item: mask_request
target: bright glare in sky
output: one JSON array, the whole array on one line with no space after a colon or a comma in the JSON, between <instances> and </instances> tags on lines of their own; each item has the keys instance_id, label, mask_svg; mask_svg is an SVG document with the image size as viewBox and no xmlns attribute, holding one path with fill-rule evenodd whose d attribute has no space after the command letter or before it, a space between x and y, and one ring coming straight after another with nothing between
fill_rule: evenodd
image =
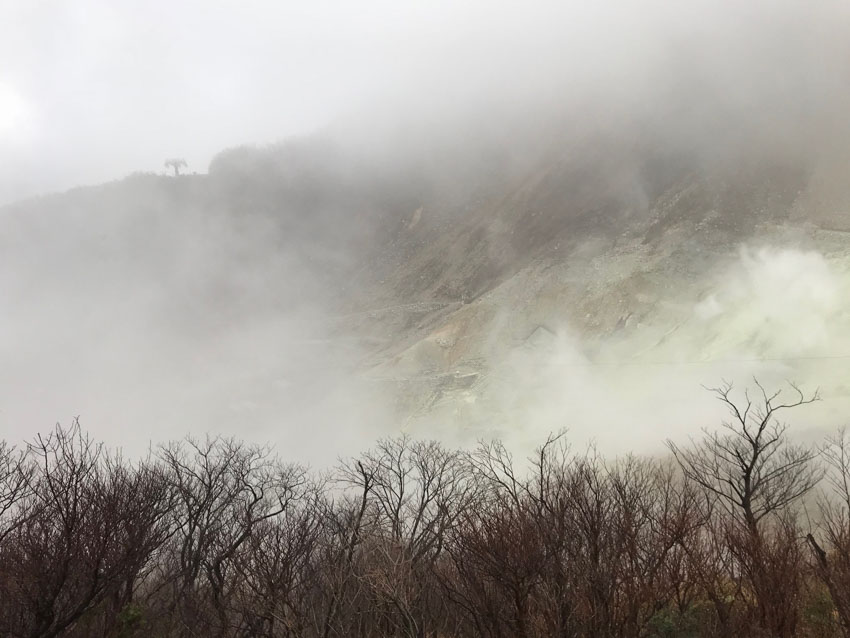
<instances>
[{"instance_id":1,"label":"bright glare in sky","mask_svg":"<svg viewBox=\"0 0 850 638\"><path fill-rule=\"evenodd\" d=\"M31 122L31 110L25 99L9 85L0 82L0 141L16 141L21 139L29 129Z\"/></svg>"}]
</instances>

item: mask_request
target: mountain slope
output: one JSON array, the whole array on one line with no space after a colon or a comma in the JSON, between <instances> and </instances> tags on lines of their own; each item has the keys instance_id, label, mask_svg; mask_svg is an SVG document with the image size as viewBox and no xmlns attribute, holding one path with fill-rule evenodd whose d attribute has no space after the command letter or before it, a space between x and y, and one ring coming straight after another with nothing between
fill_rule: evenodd
<instances>
[{"instance_id":1,"label":"mountain slope","mask_svg":"<svg viewBox=\"0 0 850 638\"><path fill-rule=\"evenodd\" d=\"M405 426L449 435L549 429L570 425L621 450L636 446L639 435L622 435L623 418L669 433L681 425L699 384L757 373L777 381L787 376L828 385L830 415L843 409L849 351L850 196L838 162L736 151L710 158L661 143L656 137L609 135L456 151L442 146L415 154L373 152L316 137L261 149L233 149L215 159L208 174L172 178L148 175L25 202L2 209L3 356L7 362L4 429L25 418L50 422L68 413L89 414L95 430L108 431L115 419L128 419L128 429L223 429L244 423L248 435L268 436L269 427L292 433L304 423L335 436Z\"/></svg>"}]
</instances>

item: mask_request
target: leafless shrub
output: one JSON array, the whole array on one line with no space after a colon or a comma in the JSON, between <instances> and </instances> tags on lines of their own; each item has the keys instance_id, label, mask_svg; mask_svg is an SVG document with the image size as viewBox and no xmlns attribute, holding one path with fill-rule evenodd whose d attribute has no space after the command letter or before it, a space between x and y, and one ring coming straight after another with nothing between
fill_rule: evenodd
<instances>
[{"instance_id":1,"label":"leafless shrub","mask_svg":"<svg viewBox=\"0 0 850 638\"><path fill-rule=\"evenodd\" d=\"M564 433L549 436L530 458L517 462L501 442L483 442L470 453L403 436L379 441L374 448L321 477L279 461L270 449L219 437L169 443L144 460L131 462L103 448L78 427L60 428L18 450L0 442L0 635L15 637L187 638L193 636L237 638L524 638L565 637L643 638L755 636L850 636L850 451L846 432L830 439L823 453L830 491L821 498L816 525L805 539L798 504L820 479L819 449L791 444L776 415L815 400L796 389L788 402L757 385L757 398L734 401L730 384L713 390L732 415L722 428L685 447L669 443L674 459L602 458L594 449L574 454Z\"/></svg>"},{"instance_id":2,"label":"leafless shrub","mask_svg":"<svg viewBox=\"0 0 850 638\"><path fill-rule=\"evenodd\" d=\"M834 604L843 636L850 636L850 438L846 429L842 429L828 439L823 455L827 468L827 481L832 490L822 496L819 503L820 517L818 528L806 536L813 556L815 572L826 586ZM822 540L817 540L815 534Z\"/></svg>"},{"instance_id":3,"label":"leafless shrub","mask_svg":"<svg viewBox=\"0 0 850 638\"><path fill-rule=\"evenodd\" d=\"M190 439L165 446L158 453L167 482L174 493L174 504L170 513L174 533L163 559L161 578L170 603L168 611L179 624L172 627L180 635L231 636L236 624L232 602L241 587L237 568L238 552L262 523L277 518L288 510L303 494L306 478L304 470L296 466L283 466L271 455L269 450L222 438L208 438L202 441Z\"/></svg>"},{"instance_id":4,"label":"leafless shrub","mask_svg":"<svg viewBox=\"0 0 850 638\"><path fill-rule=\"evenodd\" d=\"M132 465L106 453L102 446L92 441L76 422L69 428L58 427L46 437L38 437L27 447L26 456L32 465L17 463L26 487L26 502L20 508L18 524L5 536L0 547L4 567L0 576L3 603L0 618L3 635L48 637L66 635L80 623L89 622L100 607L111 605L113 612L132 600L137 580L148 565L154 550L163 543L168 533L163 521L168 505L161 477L146 464ZM111 623L108 619L96 624L104 632Z\"/></svg>"},{"instance_id":5,"label":"leafless shrub","mask_svg":"<svg viewBox=\"0 0 850 638\"><path fill-rule=\"evenodd\" d=\"M706 431L702 439L685 448L671 442L667 442L686 478L703 492L708 514L713 519L706 531L710 536L701 552L701 560L712 559L724 569L713 570L703 584L712 599L724 630L732 631L732 603L741 602L754 624L735 628L750 635L757 631L772 636L782 637L795 635L800 613L800 603L803 577L797 525L791 508L820 481L823 471L815 461L819 451L791 443L787 437L787 426L776 419L779 413L819 400L817 392L807 398L799 388L792 385L793 398L783 402L780 390L770 395L756 380L757 398L753 399L747 390L738 404L732 397L732 384L711 389L729 410L730 420L723 422L721 432Z\"/></svg>"}]
</instances>

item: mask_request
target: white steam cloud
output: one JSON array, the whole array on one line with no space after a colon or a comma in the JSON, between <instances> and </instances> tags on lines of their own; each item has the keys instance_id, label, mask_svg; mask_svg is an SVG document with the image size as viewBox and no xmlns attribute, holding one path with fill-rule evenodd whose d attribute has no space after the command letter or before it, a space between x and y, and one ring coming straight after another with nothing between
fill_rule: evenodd
<instances>
[{"instance_id":1,"label":"white steam cloud","mask_svg":"<svg viewBox=\"0 0 850 638\"><path fill-rule=\"evenodd\" d=\"M702 427L716 427L725 411L703 387L716 387L726 379L745 389L756 378L770 388L786 387L789 380L811 393L819 386L823 401L793 414L796 434L809 437L845 424L850 405L850 254L827 258L816 250L745 246L705 280L671 292L658 311L633 329L592 341L564 322L536 332L522 345L508 349L495 343L508 343L500 321L494 322L490 356L495 363L476 391L469 391L444 408L441 419L466 424L453 435L466 439L497 434L523 450L536 445L547 433L567 428L576 445L596 444L607 453L659 453L666 437L678 439L697 434ZM436 427L431 418L425 418L423 429Z\"/></svg>"}]
</instances>

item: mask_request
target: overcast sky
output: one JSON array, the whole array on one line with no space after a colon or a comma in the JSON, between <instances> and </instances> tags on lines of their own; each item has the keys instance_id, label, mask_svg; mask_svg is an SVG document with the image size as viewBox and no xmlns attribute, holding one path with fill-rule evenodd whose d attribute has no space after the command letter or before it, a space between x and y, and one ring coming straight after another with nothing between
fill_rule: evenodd
<instances>
[{"instance_id":1,"label":"overcast sky","mask_svg":"<svg viewBox=\"0 0 850 638\"><path fill-rule=\"evenodd\" d=\"M559 12L559 21L567 17L557 3L543 2L529 12L522 3L495 4L480 2L369 0L357 1L297 0L0 0L0 203L38 192L120 177L133 170L161 170L165 157L184 156L193 170L204 172L212 155L226 146L244 143L265 143L315 130L368 105L408 98L408 93L420 89L426 93L446 88L448 66L472 84L498 67L492 56L521 55L532 34Z\"/></svg>"},{"instance_id":2,"label":"overcast sky","mask_svg":"<svg viewBox=\"0 0 850 638\"><path fill-rule=\"evenodd\" d=\"M808 3L789 0L716 1L610 0L606 2L463 0L297 0L0 0L0 203L36 193L117 178L135 170L160 171L165 157L185 156L191 169L202 173L217 150L241 143L265 143L316 130L358 111L403 111L413 105L483 112L494 91L510 102L568 88L576 94L604 88L614 103L637 85L652 86L683 58L682 47L710 61L707 74L728 78L730 69L744 68L752 75L736 86L720 85L716 89L740 101L750 96L752 82L785 74L802 52L815 58L799 63L807 75L830 55L829 48L847 39L827 31L847 27L848 9L836 0ZM558 75L569 75L571 82L552 81Z\"/></svg>"},{"instance_id":3,"label":"overcast sky","mask_svg":"<svg viewBox=\"0 0 850 638\"><path fill-rule=\"evenodd\" d=\"M5 201L31 192L118 177L132 170L161 170L162 160L171 155L185 156L193 170L204 171L212 154L226 146L246 142L265 142L318 128L361 95L370 94L397 62L391 54L406 37L421 37L431 27L420 20L421 11L398 12L394 2L173 1L149 0L0 0L0 160L4 165L0 195Z\"/></svg>"}]
</instances>

